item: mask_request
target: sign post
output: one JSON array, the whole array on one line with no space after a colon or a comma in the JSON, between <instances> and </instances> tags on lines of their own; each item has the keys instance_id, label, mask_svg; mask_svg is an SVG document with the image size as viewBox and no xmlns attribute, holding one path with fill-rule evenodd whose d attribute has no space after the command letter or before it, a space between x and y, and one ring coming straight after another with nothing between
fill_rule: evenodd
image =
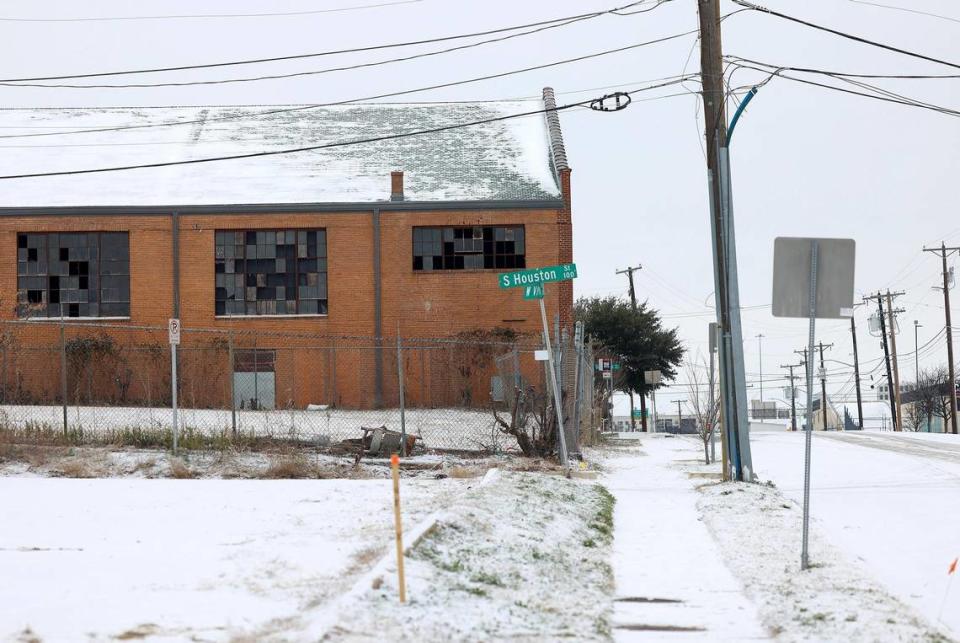
<instances>
[{"instance_id":1,"label":"sign post","mask_svg":"<svg viewBox=\"0 0 960 643\"><path fill-rule=\"evenodd\" d=\"M578 277L575 263L499 274L498 280L500 288L524 288L524 299L537 299L539 303L546 351L548 356L549 372L558 430L558 448L561 464L565 469L569 468L566 440L563 422L562 399L550 339L548 323L543 299L544 295L543 284L568 280Z\"/></svg>"},{"instance_id":2,"label":"sign post","mask_svg":"<svg viewBox=\"0 0 960 643\"><path fill-rule=\"evenodd\" d=\"M813 387L813 356L815 336L815 322L818 317L835 319L853 317L855 242L851 239L792 238L779 237L775 239L772 314L779 317L808 317L809 323L806 378L807 388L804 464L804 477L801 570L809 569L808 543L812 428L813 422L812 393ZM826 399L821 399L821 404L826 406Z\"/></svg>"},{"instance_id":3,"label":"sign post","mask_svg":"<svg viewBox=\"0 0 960 643\"><path fill-rule=\"evenodd\" d=\"M173 452L176 456L178 449L178 410L177 387L177 348L180 343L181 335L181 324L179 319L174 318L168 320L168 337L171 350L171 366L172 410L173 434Z\"/></svg>"}]
</instances>

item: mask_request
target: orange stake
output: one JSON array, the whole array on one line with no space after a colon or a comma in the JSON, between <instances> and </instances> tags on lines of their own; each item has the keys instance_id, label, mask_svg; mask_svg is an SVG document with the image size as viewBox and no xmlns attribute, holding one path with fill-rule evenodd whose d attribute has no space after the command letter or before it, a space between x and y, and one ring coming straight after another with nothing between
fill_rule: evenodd
<instances>
[{"instance_id":1,"label":"orange stake","mask_svg":"<svg viewBox=\"0 0 960 643\"><path fill-rule=\"evenodd\" d=\"M401 603L405 603L406 599L402 531L402 525L400 507L399 476L399 456L395 453L391 458L391 464L393 484L395 524L398 578L399 588L399 599Z\"/></svg>"}]
</instances>

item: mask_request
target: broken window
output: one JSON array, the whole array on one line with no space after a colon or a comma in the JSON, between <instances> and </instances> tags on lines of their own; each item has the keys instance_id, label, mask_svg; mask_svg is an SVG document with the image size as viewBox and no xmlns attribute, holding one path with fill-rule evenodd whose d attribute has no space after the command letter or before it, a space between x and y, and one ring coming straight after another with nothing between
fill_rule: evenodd
<instances>
[{"instance_id":1,"label":"broken window","mask_svg":"<svg viewBox=\"0 0 960 643\"><path fill-rule=\"evenodd\" d=\"M523 226L471 226L467 227L414 227L413 232L413 269L417 271L450 270L503 269L525 268L525 234Z\"/></svg>"},{"instance_id":2,"label":"broken window","mask_svg":"<svg viewBox=\"0 0 960 643\"><path fill-rule=\"evenodd\" d=\"M283 315L328 314L326 230L322 229L292 230L221 230L215 232L215 314L219 316L246 315Z\"/></svg>"},{"instance_id":3,"label":"broken window","mask_svg":"<svg viewBox=\"0 0 960 643\"><path fill-rule=\"evenodd\" d=\"M44 317L49 318L70 317L130 317L129 234L124 232L79 233L73 232L55 233L17 233L17 313L20 318Z\"/></svg>"}]
</instances>

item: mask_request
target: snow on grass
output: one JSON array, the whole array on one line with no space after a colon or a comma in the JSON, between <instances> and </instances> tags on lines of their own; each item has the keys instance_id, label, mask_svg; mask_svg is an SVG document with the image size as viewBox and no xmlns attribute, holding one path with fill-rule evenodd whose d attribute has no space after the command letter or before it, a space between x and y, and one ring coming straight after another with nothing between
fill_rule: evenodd
<instances>
[{"instance_id":1,"label":"snow on grass","mask_svg":"<svg viewBox=\"0 0 960 643\"><path fill-rule=\"evenodd\" d=\"M355 581L392 544L393 522L390 480L251 481L245 480L149 480L137 479L75 480L29 477L0 477L0 606L0 640L28 639L27 631L41 641L111 640L116 638L178 640L298 640L299 622L311 610L320 610ZM452 502L471 481L446 479L404 481L404 516L414 523Z\"/></svg>"},{"instance_id":2,"label":"snow on grass","mask_svg":"<svg viewBox=\"0 0 960 643\"><path fill-rule=\"evenodd\" d=\"M263 411L236 411L237 431L242 438L269 438L327 444L361 436L361 427L377 427L383 425L392 430L400 431L400 409L356 410L339 409L313 410L278 410ZM421 436L423 446L432 449L499 451L516 448L516 440L496 429L492 413L488 411L456 408L406 409L404 418L407 433ZM67 406L68 428L94 440L114 441L125 433L136 432L145 439L153 436L163 440L172 429L172 412L169 408ZM58 406L3 405L0 409L0 426L14 430L60 432L63 425L63 408ZM231 410L181 408L179 412L181 432L212 438L232 435Z\"/></svg>"},{"instance_id":3,"label":"snow on grass","mask_svg":"<svg viewBox=\"0 0 960 643\"><path fill-rule=\"evenodd\" d=\"M473 489L440 517L438 524L412 551L406 561L408 604L398 604L395 566L378 588L370 588L352 612L343 615L328 636L330 640L480 641L495 640L545 641L566 638L580 641L609 640L613 575L608 560L612 536L613 498L603 487L550 475L506 472L496 482Z\"/></svg>"},{"instance_id":4,"label":"snow on grass","mask_svg":"<svg viewBox=\"0 0 960 643\"><path fill-rule=\"evenodd\" d=\"M748 595L755 603L765 624L783 641L947 641L946 637L878 584L862 566L848 559L824 537L815 524L811 526L810 548L813 567L804 572L799 569L802 511L798 504L788 500L774 487L760 484L728 483L704 485L699 505L704 519L716 538L727 564L744 585Z\"/></svg>"}]
</instances>

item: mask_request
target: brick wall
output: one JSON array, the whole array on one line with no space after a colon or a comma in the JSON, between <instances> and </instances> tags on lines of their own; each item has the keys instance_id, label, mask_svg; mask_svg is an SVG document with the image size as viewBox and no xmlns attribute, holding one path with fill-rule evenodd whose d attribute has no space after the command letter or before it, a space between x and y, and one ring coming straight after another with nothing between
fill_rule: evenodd
<instances>
[{"instance_id":1,"label":"brick wall","mask_svg":"<svg viewBox=\"0 0 960 643\"><path fill-rule=\"evenodd\" d=\"M313 343L270 333L301 333L317 336L373 336L375 327L372 212L279 215L183 215L179 216L181 318L185 328L210 328L261 333L258 347L285 349L277 358L277 404L292 400L298 408L312 401L362 407L372 403L375 350L330 350ZM572 246L569 201L569 170L561 175L567 207L561 210L382 211L381 221L382 331L389 338L399 329L403 337L441 337L477 329L508 327L522 334L539 334L541 327L537 302L523 300L520 290L501 290L496 283L496 270L417 272L412 270L412 227L424 225L525 225L526 237L526 262L529 268L572 261ZM214 314L214 232L219 229L272 229L325 228L327 232L329 314L325 316L267 318L261 317L216 318ZM0 285L0 320L16 318L16 236L17 232L92 231L128 231L130 236L131 310L129 325L164 326L173 312L172 221L171 216L0 217ZM200 383L206 378L202 358L183 364L185 392L204 406L219 405L227 395L222 382L203 394ZM554 315L559 313L563 327L572 328L572 283L547 285L545 302L551 327ZM383 370L384 403L390 403L395 395L395 366L390 347L384 349ZM415 380L425 368L411 362L407 376L411 393L426 398ZM439 377L444 367L428 362L428 375ZM33 333L46 344L55 333ZM38 372L36 387L51 378ZM57 386L40 395L50 399ZM115 331L118 341L123 341L124 331ZM130 391L133 397L138 386L135 381Z\"/></svg>"}]
</instances>

